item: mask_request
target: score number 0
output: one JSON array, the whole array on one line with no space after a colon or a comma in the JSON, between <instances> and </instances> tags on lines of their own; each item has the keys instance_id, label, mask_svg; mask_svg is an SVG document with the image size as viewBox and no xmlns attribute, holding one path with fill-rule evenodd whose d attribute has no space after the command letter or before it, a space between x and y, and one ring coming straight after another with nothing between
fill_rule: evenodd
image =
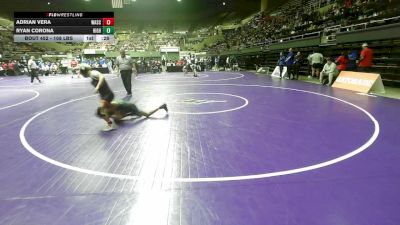
<instances>
[{"instance_id":1,"label":"score number 0","mask_svg":"<svg viewBox=\"0 0 400 225\"><path fill-rule=\"evenodd\" d=\"M114 26L115 21L114 18L103 18L103 26Z\"/></svg>"}]
</instances>

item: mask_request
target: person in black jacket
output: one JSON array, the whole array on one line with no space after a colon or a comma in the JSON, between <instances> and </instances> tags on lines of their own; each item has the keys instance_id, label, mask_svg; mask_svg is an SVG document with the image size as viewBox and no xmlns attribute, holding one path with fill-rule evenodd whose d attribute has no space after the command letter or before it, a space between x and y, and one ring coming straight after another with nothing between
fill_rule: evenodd
<instances>
[{"instance_id":1,"label":"person in black jacket","mask_svg":"<svg viewBox=\"0 0 400 225\"><path fill-rule=\"evenodd\" d=\"M299 72L304 59L302 55L301 56L301 52L297 52L296 56L295 54L294 65L294 72L293 79L298 80L299 76Z\"/></svg>"}]
</instances>

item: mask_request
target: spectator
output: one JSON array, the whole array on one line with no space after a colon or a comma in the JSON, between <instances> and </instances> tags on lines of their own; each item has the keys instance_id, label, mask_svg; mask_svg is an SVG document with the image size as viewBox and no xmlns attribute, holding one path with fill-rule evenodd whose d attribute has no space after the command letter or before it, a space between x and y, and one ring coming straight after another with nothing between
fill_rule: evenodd
<instances>
[{"instance_id":1,"label":"spectator","mask_svg":"<svg viewBox=\"0 0 400 225\"><path fill-rule=\"evenodd\" d=\"M292 48L290 48L285 60L285 64L287 68L287 74L286 79L291 79L292 76L294 79L293 68L295 57L295 56L293 52Z\"/></svg>"},{"instance_id":2,"label":"spectator","mask_svg":"<svg viewBox=\"0 0 400 225\"><path fill-rule=\"evenodd\" d=\"M326 76L328 76L328 85L331 86L333 82L333 78L338 75L338 71L337 70L336 65L331 58L327 58L327 62L324 66L323 69L320 74L320 80L321 84L325 85L326 83L326 79L323 78Z\"/></svg>"},{"instance_id":3,"label":"spectator","mask_svg":"<svg viewBox=\"0 0 400 225\"><path fill-rule=\"evenodd\" d=\"M62 59L61 64L61 73L63 74L67 74L68 68L70 64L70 62L67 58L63 58L65 59Z\"/></svg>"},{"instance_id":4,"label":"spectator","mask_svg":"<svg viewBox=\"0 0 400 225\"><path fill-rule=\"evenodd\" d=\"M8 68L7 73L9 75L15 75L14 64L15 63L10 60L8 64Z\"/></svg>"},{"instance_id":5,"label":"spectator","mask_svg":"<svg viewBox=\"0 0 400 225\"><path fill-rule=\"evenodd\" d=\"M50 68L51 72L52 75L56 75L58 70L58 67L56 63L52 63Z\"/></svg>"},{"instance_id":6,"label":"spectator","mask_svg":"<svg viewBox=\"0 0 400 225\"><path fill-rule=\"evenodd\" d=\"M5 72L2 66L0 66L0 76L4 76L5 74Z\"/></svg>"},{"instance_id":7,"label":"spectator","mask_svg":"<svg viewBox=\"0 0 400 225\"><path fill-rule=\"evenodd\" d=\"M353 50L352 49L348 55L348 62L346 66L346 69L349 71L356 71L357 67L357 65L356 61L358 57L357 51Z\"/></svg>"},{"instance_id":8,"label":"spectator","mask_svg":"<svg viewBox=\"0 0 400 225\"><path fill-rule=\"evenodd\" d=\"M284 56L283 52L280 52L280 54L277 64L279 66L280 74L280 78L282 78L282 75L285 64L286 57Z\"/></svg>"},{"instance_id":9,"label":"spectator","mask_svg":"<svg viewBox=\"0 0 400 225\"><path fill-rule=\"evenodd\" d=\"M318 77L319 74L322 67L323 59L323 55L317 51L315 49L312 54L308 57L308 59L311 63L312 73L311 71L311 76L309 76L309 78L314 77Z\"/></svg>"},{"instance_id":10,"label":"spectator","mask_svg":"<svg viewBox=\"0 0 400 225\"><path fill-rule=\"evenodd\" d=\"M76 58L73 58L70 63L71 72L72 74L72 78L74 78L73 76L76 72L77 74L78 62L76 59ZM77 77L80 78L79 72Z\"/></svg>"},{"instance_id":11,"label":"spectator","mask_svg":"<svg viewBox=\"0 0 400 225\"><path fill-rule=\"evenodd\" d=\"M219 56L215 56L214 60L215 64L215 70L218 71L219 71L219 61L220 57Z\"/></svg>"},{"instance_id":12,"label":"spectator","mask_svg":"<svg viewBox=\"0 0 400 225\"><path fill-rule=\"evenodd\" d=\"M346 70L346 66L349 61L347 58L347 57L343 51L340 56L336 59L337 68L339 72L344 71Z\"/></svg>"},{"instance_id":13,"label":"spectator","mask_svg":"<svg viewBox=\"0 0 400 225\"><path fill-rule=\"evenodd\" d=\"M8 68L8 64L5 62L3 62L2 65L1 65L4 72L3 76L4 75L7 76L8 75L7 72Z\"/></svg>"},{"instance_id":14,"label":"spectator","mask_svg":"<svg viewBox=\"0 0 400 225\"><path fill-rule=\"evenodd\" d=\"M372 49L368 48L368 44L366 43L365 42L362 46L362 50L360 54L360 59L358 67L358 71L363 72L370 72L371 70L373 58L373 53Z\"/></svg>"},{"instance_id":15,"label":"spectator","mask_svg":"<svg viewBox=\"0 0 400 225\"><path fill-rule=\"evenodd\" d=\"M162 72L166 72L167 70L167 63L165 55L162 55L161 66L162 64Z\"/></svg>"},{"instance_id":16,"label":"spectator","mask_svg":"<svg viewBox=\"0 0 400 225\"><path fill-rule=\"evenodd\" d=\"M301 52L297 52L297 53L294 60L294 67L293 65L294 70L294 74L293 79L298 80L299 76L299 73L301 65L303 61L303 55L302 57Z\"/></svg>"}]
</instances>

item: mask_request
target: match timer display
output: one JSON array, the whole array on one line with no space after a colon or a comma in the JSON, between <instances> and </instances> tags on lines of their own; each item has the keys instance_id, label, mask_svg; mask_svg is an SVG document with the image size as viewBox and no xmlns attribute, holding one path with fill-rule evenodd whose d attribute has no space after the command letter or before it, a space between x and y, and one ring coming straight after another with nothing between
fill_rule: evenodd
<instances>
[{"instance_id":1,"label":"match timer display","mask_svg":"<svg viewBox=\"0 0 400 225\"><path fill-rule=\"evenodd\" d=\"M114 30L115 21L113 12L14 12L14 42L113 42L115 29Z\"/></svg>"}]
</instances>

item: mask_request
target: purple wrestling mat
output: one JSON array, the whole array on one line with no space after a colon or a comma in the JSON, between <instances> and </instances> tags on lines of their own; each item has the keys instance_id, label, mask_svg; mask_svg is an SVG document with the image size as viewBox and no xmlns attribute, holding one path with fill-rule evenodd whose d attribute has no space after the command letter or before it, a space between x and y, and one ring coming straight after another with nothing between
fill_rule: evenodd
<instances>
[{"instance_id":1,"label":"purple wrestling mat","mask_svg":"<svg viewBox=\"0 0 400 225\"><path fill-rule=\"evenodd\" d=\"M166 102L170 111L167 115L162 109L149 119L134 118L120 124L116 130L109 132L101 131L105 123L94 115L100 101L88 79L60 76L41 78L45 83L30 85L28 77L6 77L0 81L0 224L9 225L101 225L115 224L126 225L349 225L400 225L400 118L400 101L392 99L359 95L353 92L297 81L283 80L255 75L251 73L204 72L197 78L182 73L148 74L133 78L133 96L128 100L120 78L107 74L106 79L119 100L124 98L146 111L153 109Z\"/></svg>"}]
</instances>

